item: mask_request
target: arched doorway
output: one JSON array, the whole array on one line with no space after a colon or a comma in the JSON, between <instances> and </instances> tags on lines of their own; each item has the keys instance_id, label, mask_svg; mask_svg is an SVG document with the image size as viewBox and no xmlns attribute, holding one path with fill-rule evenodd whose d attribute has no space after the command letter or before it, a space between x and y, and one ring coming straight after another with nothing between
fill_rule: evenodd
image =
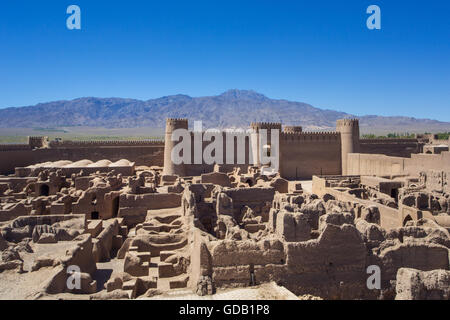
<instances>
[{"instance_id":1,"label":"arched doorway","mask_svg":"<svg viewBox=\"0 0 450 320\"><path fill-rule=\"evenodd\" d=\"M408 217L407 215L403 221L403 226L404 226L408 223L406 222L413 221L413 220L412 218L409 214Z\"/></svg>"}]
</instances>

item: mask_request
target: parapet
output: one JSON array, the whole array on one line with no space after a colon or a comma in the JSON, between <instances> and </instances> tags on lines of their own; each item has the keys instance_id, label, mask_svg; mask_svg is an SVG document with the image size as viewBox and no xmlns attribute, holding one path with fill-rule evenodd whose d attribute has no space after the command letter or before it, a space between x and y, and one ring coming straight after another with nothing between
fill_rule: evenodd
<instances>
[{"instance_id":1,"label":"parapet","mask_svg":"<svg viewBox=\"0 0 450 320\"><path fill-rule=\"evenodd\" d=\"M43 148L48 147L48 137L40 136L28 136L28 144L32 149L39 148Z\"/></svg>"},{"instance_id":2,"label":"parapet","mask_svg":"<svg viewBox=\"0 0 450 320\"><path fill-rule=\"evenodd\" d=\"M188 123L188 119L184 118L167 118L166 121L166 126L179 127L186 127L187 129Z\"/></svg>"},{"instance_id":3,"label":"parapet","mask_svg":"<svg viewBox=\"0 0 450 320\"><path fill-rule=\"evenodd\" d=\"M104 140L82 141L77 141L66 140L62 141L51 141L48 145L52 148L65 148L63 147L74 148L78 147L80 148L99 147L106 146L111 147L111 146L115 147L140 146L163 146L164 142L161 140L128 140L130 141L124 140L110 140L102 141Z\"/></svg>"},{"instance_id":4,"label":"parapet","mask_svg":"<svg viewBox=\"0 0 450 320\"><path fill-rule=\"evenodd\" d=\"M188 130L188 119L182 118L167 118L166 121L166 134L169 134L175 130L179 129L183 129Z\"/></svg>"},{"instance_id":5,"label":"parapet","mask_svg":"<svg viewBox=\"0 0 450 320\"><path fill-rule=\"evenodd\" d=\"M302 126L285 126L284 128L284 132L289 133L294 133L298 132L299 133L303 131Z\"/></svg>"},{"instance_id":6,"label":"parapet","mask_svg":"<svg viewBox=\"0 0 450 320\"><path fill-rule=\"evenodd\" d=\"M280 139L284 141L339 141L340 137L340 133L335 131L330 131L332 132L282 132L280 135Z\"/></svg>"},{"instance_id":7,"label":"parapet","mask_svg":"<svg viewBox=\"0 0 450 320\"><path fill-rule=\"evenodd\" d=\"M353 118L351 119L338 119L336 122L336 127L346 127L355 126L359 126L359 119Z\"/></svg>"},{"instance_id":8,"label":"parapet","mask_svg":"<svg viewBox=\"0 0 450 320\"><path fill-rule=\"evenodd\" d=\"M258 130L263 129L269 130L278 129L280 132L282 128L282 127L281 123L263 122L252 122L250 125L250 127L256 131L260 131Z\"/></svg>"},{"instance_id":9,"label":"parapet","mask_svg":"<svg viewBox=\"0 0 450 320\"><path fill-rule=\"evenodd\" d=\"M31 150L31 148L29 144L1 144L0 147L0 151L26 151Z\"/></svg>"}]
</instances>

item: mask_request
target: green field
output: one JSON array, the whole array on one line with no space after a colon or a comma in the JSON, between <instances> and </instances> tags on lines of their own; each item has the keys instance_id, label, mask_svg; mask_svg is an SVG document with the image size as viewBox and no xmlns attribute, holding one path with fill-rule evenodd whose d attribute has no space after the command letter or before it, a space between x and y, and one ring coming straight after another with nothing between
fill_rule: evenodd
<instances>
[{"instance_id":1,"label":"green field","mask_svg":"<svg viewBox=\"0 0 450 320\"><path fill-rule=\"evenodd\" d=\"M155 140L163 139L164 135L164 129L158 128L148 128L144 127L140 128L104 128L82 127L69 127L65 128L0 128L0 144L14 144L27 143L27 136L47 136L51 140L58 138L65 140L84 141L103 140L118 140L122 141L137 140Z\"/></svg>"}]
</instances>

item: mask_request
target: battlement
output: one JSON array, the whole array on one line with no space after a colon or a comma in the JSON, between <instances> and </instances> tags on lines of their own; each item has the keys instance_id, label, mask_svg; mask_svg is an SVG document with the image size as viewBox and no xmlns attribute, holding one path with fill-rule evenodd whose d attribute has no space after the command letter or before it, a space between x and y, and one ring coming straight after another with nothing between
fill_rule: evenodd
<instances>
[{"instance_id":1,"label":"battlement","mask_svg":"<svg viewBox=\"0 0 450 320\"><path fill-rule=\"evenodd\" d=\"M24 151L31 150L31 146L28 144L0 144L0 151Z\"/></svg>"},{"instance_id":2,"label":"battlement","mask_svg":"<svg viewBox=\"0 0 450 320\"><path fill-rule=\"evenodd\" d=\"M260 129L267 129L265 130L277 129L281 131L282 127L282 125L281 123L263 122L252 122L250 125L251 128L256 130L257 131Z\"/></svg>"},{"instance_id":3,"label":"battlement","mask_svg":"<svg viewBox=\"0 0 450 320\"><path fill-rule=\"evenodd\" d=\"M303 130L302 126L285 126L283 131L287 133L291 133L302 132Z\"/></svg>"},{"instance_id":4,"label":"battlement","mask_svg":"<svg viewBox=\"0 0 450 320\"><path fill-rule=\"evenodd\" d=\"M301 141L323 141L327 140L332 141L339 141L340 137L340 133L338 132L332 131L330 132L282 132L280 135L280 139L286 141L292 141L296 140Z\"/></svg>"},{"instance_id":5,"label":"battlement","mask_svg":"<svg viewBox=\"0 0 450 320\"><path fill-rule=\"evenodd\" d=\"M170 134L173 130L182 129L188 130L188 119L182 118L167 118L166 121L166 134Z\"/></svg>"},{"instance_id":6,"label":"battlement","mask_svg":"<svg viewBox=\"0 0 450 320\"><path fill-rule=\"evenodd\" d=\"M412 138L388 138L376 139L364 138L359 140L361 142L359 143L369 144L373 143L374 144L380 143L384 144L399 143L418 143L419 141L418 139Z\"/></svg>"},{"instance_id":7,"label":"battlement","mask_svg":"<svg viewBox=\"0 0 450 320\"><path fill-rule=\"evenodd\" d=\"M247 137L247 138L251 137L252 133L252 132L231 131L230 131L223 131L219 130L214 132L221 134L225 138L227 135L237 137ZM189 131L189 132L192 138L195 134L199 134L200 132ZM201 133L202 137L206 132L207 131L202 131ZM214 131L210 131L211 133Z\"/></svg>"},{"instance_id":8,"label":"battlement","mask_svg":"<svg viewBox=\"0 0 450 320\"><path fill-rule=\"evenodd\" d=\"M101 140L93 141L76 141L66 140L64 141L51 141L49 145L51 148L78 147L82 148L97 147L103 147L101 146L110 147L117 147L138 146L163 146L165 141L159 140L137 140L123 141L117 140L99 141Z\"/></svg>"},{"instance_id":9,"label":"battlement","mask_svg":"<svg viewBox=\"0 0 450 320\"><path fill-rule=\"evenodd\" d=\"M186 125L188 124L188 119L184 118L167 118L166 121L166 125L172 125L170 126L177 125L181 125L179 124Z\"/></svg>"},{"instance_id":10,"label":"battlement","mask_svg":"<svg viewBox=\"0 0 450 320\"><path fill-rule=\"evenodd\" d=\"M336 122L336 126L339 127L353 126L358 125L359 127L359 119L353 118L351 119L338 119Z\"/></svg>"},{"instance_id":11,"label":"battlement","mask_svg":"<svg viewBox=\"0 0 450 320\"><path fill-rule=\"evenodd\" d=\"M40 136L28 136L28 145L32 148L40 148L47 147L48 145L48 137Z\"/></svg>"}]
</instances>

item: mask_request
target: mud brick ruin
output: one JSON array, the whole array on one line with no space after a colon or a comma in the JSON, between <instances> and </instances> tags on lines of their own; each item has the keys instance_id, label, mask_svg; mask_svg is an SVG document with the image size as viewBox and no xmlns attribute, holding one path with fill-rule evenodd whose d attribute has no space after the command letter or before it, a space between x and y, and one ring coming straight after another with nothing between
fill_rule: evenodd
<instances>
[{"instance_id":1,"label":"mud brick ruin","mask_svg":"<svg viewBox=\"0 0 450 320\"><path fill-rule=\"evenodd\" d=\"M449 141L440 141L430 134L412 139L360 139L358 119L337 120L336 132L305 132L297 126L282 127L279 123L251 123L252 129L282 130L279 135L280 162L279 171L268 176L261 174L262 165L252 165L247 157L244 164L173 164L170 154L176 143L169 138L174 129L189 127L187 119L167 119L165 141L95 142L51 141L44 137L30 137L27 145L0 145L0 294L0 298L27 299L114 299L155 298L173 293L207 296L234 288L253 287L269 284L287 289L296 296L329 299L450 299L449 249L450 245L450 162ZM380 268L381 282L379 288L369 287L367 281L371 265ZM80 269L80 286L72 288L66 284L74 265ZM246 138L246 151L251 149Z\"/></svg>"}]
</instances>

